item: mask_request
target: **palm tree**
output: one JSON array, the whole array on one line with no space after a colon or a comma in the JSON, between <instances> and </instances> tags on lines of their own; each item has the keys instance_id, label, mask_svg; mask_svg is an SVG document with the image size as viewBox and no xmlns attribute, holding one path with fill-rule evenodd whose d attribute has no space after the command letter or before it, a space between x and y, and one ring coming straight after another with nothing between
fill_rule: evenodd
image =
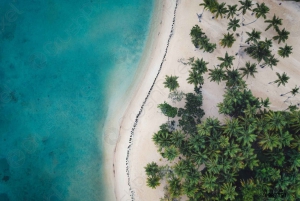
<instances>
[{"instance_id":1,"label":"palm tree","mask_svg":"<svg viewBox=\"0 0 300 201\"><path fill-rule=\"evenodd\" d=\"M242 77L247 76L247 79L249 75L250 75L255 78L254 73L257 73L257 69L256 66L258 66L254 63L252 64L248 61L247 63L246 61L245 67L243 67L238 70L241 70L242 72Z\"/></svg>"},{"instance_id":2,"label":"palm tree","mask_svg":"<svg viewBox=\"0 0 300 201\"><path fill-rule=\"evenodd\" d=\"M236 28L240 27L239 22L240 20L235 18L234 19L230 19L230 22L228 24L228 29L226 30L230 30L232 28L235 33L236 29Z\"/></svg>"},{"instance_id":3,"label":"palm tree","mask_svg":"<svg viewBox=\"0 0 300 201\"><path fill-rule=\"evenodd\" d=\"M250 147L252 142L254 142L256 139L257 135L254 134L256 129L254 126L249 126L247 129L245 128L241 131L239 137L237 139L238 142L242 142L243 146L247 145L248 146Z\"/></svg>"},{"instance_id":4,"label":"palm tree","mask_svg":"<svg viewBox=\"0 0 300 201\"><path fill-rule=\"evenodd\" d=\"M145 168L145 171L147 176L155 176L158 172L159 174L159 167L155 162L151 162L150 164L149 162Z\"/></svg>"},{"instance_id":5,"label":"palm tree","mask_svg":"<svg viewBox=\"0 0 300 201\"><path fill-rule=\"evenodd\" d=\"M276 74L278 78L278 79L274 81L269 83L269 84L273 83L277 83L279 85L277 85L278 87L282 84L284 87L285 85L288 81L290 77L289 78L285 72L281 75L277 72L276 73Z\"/></svg>"},{"instance_id":6,"label":"palm tree","mask_svg":"<svg viewBox=\"0 0 300 201\"><path fill-rule=\"evenodd\" d=\"M257 7L253 9L254 13L255 13L256 19L253 21L247 24L243 24L246 25L248 25L253 23L257 21L257 19L261 18L259 17L264 17L262 18L266 19L266 14L269 13L270 9L264 4L266 3L258 4L260 3L256 3L256 5Z\"/></svg>"},{"instance_id":7,"label":"palm tree","mask_svg":"<svg viewBox=\"0 0 300 201\"><path fill-rule=\"evenodd\" d=\"M216 67L213 69L209 69L210 73L209 74L210 81L218 82L216 83L219 84L225 77L225 71L221 68L216 68Z\"/></svg>"},{"instance_id":8,"label":"palm tree","mask_svg":"<svg viewBox=\"0 0 300 201\"><path fill-rule=\"evenodd\" d=\"M268 27L264 30L266 31L270 28L273 27L275 30L279 28L279 27L277 26L282 25L282 19L276 17L275 13L272 19L273 20L265 20L265 23L269 23Z\"/></svg>"},{"instance_id":9,"label":"palm tree","mask_svg":"<svg viewBox=\"0 0 300 201\"><path fill-rule=\"evenodd\" d=\"M228 31L228 33L223 35L224 36L220 41L221 46L225 47L228 46L226 47L231 47L236 40L233 35L233 32L231 35Z\"/></svg>"},{"instance_id":10,"label":"palm tree","mask_svg":"<svg viewBox=\"0 0 300 201\"><path fill-rule=\"evenodd\" d=\"M242 128L239 124L239 123L238 119L234 118L232 119L226 120L226 123L224 127L224 133L228 135L230 136L228 137L237 136L241 132Z\"/></svg>"},{"instance_id":11,"label":"palm tree","mask_svg":"<svg viewBox=\"0 0 300 201\"><path fill-rule=\"evenodd\" d=\"M177 130L173 132L171 136L171 141L174 146L178 148L180 148L182 145L185 138L185 136L181 131Z\"/></svg>"},{"instance_id":12,"label":"palm tree","mask_svg":"<svg viewBox=\"0 0 300 201\"><path fill-rule=\"evenodd\" d=\"M166 79L164 83L164 87L167 88L169 88L170 92L173 91L174 91L179 87L178 80L177 82L178 77L176 76L172 76L172 75L170 76L166 75Z\"/></svg>"},{"instance_id":13,"label":"palm tree","mask_svg":"<svg viewBox=\"0 0 300 201\"><path fill-rule=\"evenodd\" d=\"M205 173L202 177L201 179L202 185L201 185L204 191L207 192L211 192L216 191L214 190L218 187L217 180L217 176L216 178L213 174L209 173Z\"/></svg>"},{"instance_id":14,"label":"palm tree","mask_svg":"<svg viewBox=\"0 0 300 201\"><path fill-rule=\"evenodd\" d=\"M233 64L233 60L236 58L233 56L228 56L228 54L226 51L225 56L224 58L220 57L216 57L219 59L217 60L223 61L220 63L220 67L222 68L225 67L226 69L230 68Z\"/></svg>"},{"instance_id":15,"label":"palm tree","mask_svg":"<svg viewBox=\"0 0 300 201\"><path fill-rule=\"evenodd\" d=\"M220 193L224 195L225 196L225 200L235 200L235 197L239 194L237 193L236 193L235 189L236 187L231 184L233 183L224 183L221 188L221 189Z\"/></svg>"},{"instance_id":16,"label":"palm tree","mask_svg":"<svg viewBox=\"0 0 300 201\"><path fill-rule=\"evenodd\" d=\"M174 197L179 197L181 195L182 191L182 186L180 182L180 181L181 180L176 177L172 177L169 181L168 179L169 186L169 188L170 186L169 191L173 198Z\"/></svg>"},{"instance_id":17,"label":"palm tree","mask_svg":"<svg viewBox=\"0 0 300 201\"><path fill-rule=\"evenodd\" d=\"M276 31L278 35L273 37L274 40L278 40L278 45L281 41L285 42L288 38L288 34L289 36L290 32L286 31L285 28L281 31L280 32L279 28L277 28Z\"/></svg>"},{"instance_id":18,"label":"palm tree","mask_svg":"<svg viewBox=\"0 0 300 201\"><path fill-rule=\"evenodd\" d=\"M200 61L198 58L190 65L192 65L192 69L196 71L200 74L202 74L206 72L207 72L207 66L208 62L205 62L202 57Z\"/></svg>"},{"instance_id":19,"label":"palm tree","mask_svg":"<svg viewBox=\"0 0 300 201\"><path fill-rule=\"evenodd\" d=\"M249 38L244 42L247 43L251 41L255 43L257 43L260 39L261 32L259 31L255 31L255 28L254 30L253 28L251 33L247 32L245 33L247 34Z\"/></svg>"},{"instance_id":20,"label":"palm tree","mask_svg":"<svg viewBox=\"0 0 300 201\"><path fill-rule=\"evenodd\" d=\"M264 150L268 149L272 151L272 150L280 145L279 139L278 135L274 134L271 134L267 132L263 133L263 135L259 136L259 140L260 139L258 143L262 148Z\"/></svg>"},{"instance_id":21,"label":"palm tree","mask_svg":"<svg viewBox=\"0 0 300 201\"><path fill-rule=\"evenodd\" d=\"M177 149L174 145L170 146L165 148L165 152L163 153L163 157L168 159L169 161L173 161L179 154L178 150Z\"/></svg>"},{"instance_id":22,"label":"palm tree","mask_svg":"<svg viewBox=\"0 0 300 201\"><path fill-rule=\"evenodd\" d=\"M241 150L238 145L232 142L231 142L229 146L228 146L224 152L224 155L227 156L231 157L231 158L236 156L238 152L242 151Z\"/></svg>"},{"instance_id":23,"label":"palm tree","mask_svg":"<svg viewBox=\"0 0 300 201\"><path fill-rule=\"evenodd\" d=\"M217 19L220 15L221 18L223 18L223 13L224 15L228 12L226 6L225 8L226 3L222 2L224 3L219 4L215 7L212 9L212 13L216 13L216 17Z\"/></svg>"},{"instance_id":24,"label":"palm tree","mask_svg":"<svg viewBox=\"0 0 300 201\"><path fill-rule=\"evenodd\" d=\"M205 9L212 11L217 5L218 4L216 0L203 0L203 3L200 4L200 6L204 6L204 10Z\"/></svg>"},{"instance_id":25,"label":"palm tree","mask_svg":"<svg viewBox=\"0 0 300 201\"><path fill-rule=\"evenodd\" d=\"M296 84L295 88L294 88L290 91L284 94L279 95L282 96L283 96L290 93L294 96L299 93L299 86L298 88Z\"/></svg>"},{"instance_id":26,"label":"palm tree","mask_svg":"<svg viewBox=\"0 0 300 201\"><path fill-rule=\"evenodd\" d=\"M286 43L284 47L279 47L278 53L281 57L286 58L284 57L289 57L289 56L292 52L293 49L292 46L288 46Z\"/></svg>"},{"instance_id":27,"label":"palm tree","mask_svg":"<svg viewBox=\"0 0 300 201\"><path fill-rule=\"evenodd\" d=\"M275 55L271 55L265 59L265 63L262 65L261 64L261 68L264 68L267 64L272 70L273 68L271 67L276 66L278 65L276 64L280 61L279 60L275 58Z\"/></svg>"},{"instance_id":28,"label":"palm tree","mask_svg":"<svg viewBox=\"0 0 300 201\"><path fill-rule=\"evenodd\" d=\"M268 111L270 112L265 115L265 119L267 122L270 130L279 131L283 129L286 125L288 123L285 118L282 114L281 112Z\"/></svg>"},{"instance_id":29,"label":"palm tree","mask_svg":"<svg viewBox=\"0 0 300 201\"><path fill-rule=\"evenodd\" d=\"M227 11L228 9L227 20L229 17L233 17L236 13L237 9L237 5L232 5L234 6L228 5L227 4L228 8Z\"/></svg>"},{"instance_id":30,"label":"palm tree","mask_svg":"<svg viewBox=\"0 0 300 201\"><path fill-rule=\"evenodd\" d=\"M267 60L271 55L270 45L271 47L272 43L268 42L271 40L267 40L265 41L260 41L257 43L251 44L250 47L248 47L245 49L246 53L250 55L252 58L257 59L258 62L261 62L262 60L267 61Z\"/></svg>"},{"instance_id":31,"label":"palm tree","mask_svg":"<svg viewBox=\"0 0 300 201\"><path fill-rule=\"evenodd\" d=\"M200 86L204 84L204 80L203 76L194 70L190 71L189 72L189 78L188 76L187 80L189 84L194 84L194 85L196 88L199 84Z\"/></svg>"},{"instance_id":32,"label":"palm tree","mask_svg":"<svg viewBox=\"0 0 300 201\"><path fill-rule=\"evenodd\" d=\"M241 78L241 74L239 73L237 69L232 69L234 70L227 70L227 74L225 78L226 82L227 80L226 85L227 87L244 86L244 83Z\"/></svg>"},{"instance_id":33,"label":"palm tree","mask_svg":"<svg viewBox=\"0 0 300 201\"><path fill-rule=\"evenodd\" d=\"M160 178L157 176L151 176L147 178L147 182L146 182L148 187L152 188L153 189L154 189L158 186L160 185Z\"/></svg>"},{"instance_id":34,"label":"palm tree","mask_svg":"<svg viewBox=\"0 0 300 201\"><path fill-rule=\"evenodd\" d=\"M289 101L287 100L295 96L299 93L299 87L295 86L296 87L291 90L293 91L287 92L292 94L293 95L289 97L283 102ZM284 93L283 95L285 95Z\"/></svg>"},{"instance_id":35,"label":"palm tree","mask_svg":"<svg viewBox=\"0 0 300 201\"><path fill-rule=\"evenodd\" d=\"M247 10L250 10L251 12L251 8L253 4L252 5L252 0L245 0L243 1L239 1L240 5L241 3L241 8L240 6L239 10L242 10L243 16L245 14Z\"/></svg>"}]
</instances>

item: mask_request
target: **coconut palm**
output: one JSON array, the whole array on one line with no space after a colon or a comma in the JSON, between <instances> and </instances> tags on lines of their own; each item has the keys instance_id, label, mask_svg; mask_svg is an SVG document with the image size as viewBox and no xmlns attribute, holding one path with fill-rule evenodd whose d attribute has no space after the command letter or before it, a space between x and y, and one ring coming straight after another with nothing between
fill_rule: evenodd
<instances>
[{"instance_id":1,"label":"coconut palm","mask_svg":"<svg viewBox=\"0 0 300 201\"><path fill-rule=\"evenodd\" d=\"M299 93L299 87L297 87L297 84L292 90L284 94L279 95L282 96L283 96L290 93L294 96Z\"/></svg>"},{"instance_id":2,"label":"coconut palm","mask_svg":"<svg viewBox=\"0 0 300 201\"><path fill-rule=\"evenodd\" d=\"M234 17L235 13L236 15L237 9L237 5L232 5L234 6L228 5L227 4L228 8L227 11L228 9L227 19L231 17Z\"/></svg>"},{"instance_id":3,"label":"coconut palm","mask_svg":"<svg viewBox=\"0 0 300 201\"><path fill-rule=\"evenodd\" d=\"M169 191L173 198L174 197L179 197L182 193L182 186L180 181L181 180L176 177L172 177L169 181L168 179L169 189Z\"/></svg>"},{"instance_id":4,"label":"coconut palm","mask_svg":"<svg viewBox=\"0 0 300 201\"><path fill-rule=\"evenodd\" d=\"M236 193L235 189L236 187L231 184L233 183L224 183L221 188L220 194L221 193L223 196L224 194L224 199L227 200L235 200L235 197L239 194L237 193Z\"/></svg>"},{"instance_id":5,"label":"coconut palm","mask_svg":"<svg viewBox=\"0 0 300 201\"><path fill-rule=\"evenodd\" d=\"M174 145L170 146L165 148L165 152L163 153L163 157L168 159L170 161L174 160L179 154L178 150L177 149Z\"/></svg>"},{"instance_id":6,"label":"coconut palm","mask_svg":"<svg viewBox=\"0 0 300 201\"><path fill-rule=\"evenodd\" d=\"M219 84L223 79L224 81L225 75L225 71L221 68L216 68L216 67L213 69L209 69L210 73L209 74L210 81L213 81L218 83Z\"/></svg>"},{"instance_id":7,"label":"coconut palm","mask_svg":"<svg viewBox=\"0 0 300 201\"><path fill-rule=\"evenodd\" d=\"M281 31L280 32L279 28L277 28L276 31L278 35L273 37L274 40L278 40L278 44L280 44L281 41L285 42L287 40L290 33L291 32L286 31L285 28Z\"/></svg>"},{"instance_id":8,"label":"coconut palm","mask_svg":"<svg viewBox=\"0 0 300 201\"><path fill-rule=\"evenodd\" d=\"M205 173L202 177L201 179L202 185L203 190L206 192L212 192L218 187L217 180L217 176L216 178L213 174L209 173Z\"/></svg>"},{"instance_id":9,"label":"coconut palm","mask_svg":"<svg viewBox=\"0 0 300 201\"><path fill-rule=\"evenodd\" d=\"M252 30L251 34L250 32L246 32L246 34L248 35L248 39L244 42L246 43L251 42L257 43L260 39L261 32L259 31L255 31L255 29L252 29Z\"/></svg>"},{"instance_id":10,"label":"coconut palm","mask_svg":"<svg viewBox=\"0 0 300 201\"><path fill-rule=\"evenodd\" d=\"M220 41L220 45L224 47L231 47L236 40L233 35L233 32L231 35L228 31L228 33L223 35L224 36Z\"/></svg>"},{"instance_id":11,"label":"coconut palm","mask_svg":"<svg viewBox=\"0 0 300 201\"><path fill-rule=\"evenodd\" d=\"M216 6L212 9L212 13L214 13L216 18L218 18L220 16L222 18L223 18L223 14L224 15L228 12L226 6L225 8L226 3L222 2L224 3L221 3Z\"/></svg>"},{"instance_id":12,"label":"coconut palm","mask_svg":"<svg viewBox=\"0 0 300 201\"><path fill-rule=\"evenodd\" d=\"M218 4L216 0L203 0L203 3L200 4L200 6L204 6L204 9L206 9L210 11L212 11Z\"/></svg>"},{"instance_id":13,"label":"coconut palm","mask_svg":"<svg viewBox=\"0 0 300 201\"><path fill-rule=\"evenodd\" d=\"M232 28L235 33L236 29L236 28L240 27L239 22L240 20L235 18L234 19L230 19L230 22L228 24L228 29L226 30L230 30Z\"/></svg>"},{"instance_id":14,"label":"coconut palm","mask_svg":"<svg viewBox=\"0 0 300 201\"><path fill-rule=\"evenodd\" d=\"M148 187L152 188L153 189L160 185L160 178L157 176L151 176L149 177L148 177L146 182Z\"/></svg>"},{"instance_id":15,"label":"coconut palm","mask_svg":"<svg viewBox=\"0 0 300 201\"><path fill-rule=\"evenodd\" d=\"M242 79L240 74L237 69L232 69L234 70L227 70L225 79L226 81L226 86L229 87L235 87L237 86L244 87L245 83Z\"/></svg>"},{"instance_id":16,"label":"coconut palm","mask_svg":"<svg viewBox=\"0 0 300 201\"><path fill-rule=\"evenodd\" d=\"M188 76L187 80L189 84L194 84L195 88L196 87L200 85L203 85L204 84L204 80L203 76L194 70L190 71L189 72L189 78Z\"/></svg>"},{"instance_id":17,"label":"coconut palm","mask_svg":"<svg viewBox=\"0 0 300 201\"><path fill-rule=\"evenodd\" d=\"M292 96L288 97L284 102L288 101L289 99L295 96L299 93L299 89L296 85L295 88L291 89L293 90L289 92L293 95Z\"/></svg>"},{"instance_id":18,"label":"coconut palm","mask_svg":"<svg viewBox=\"0 0 300 201\"><path fill-rule=\"evenodd\" d=\"M145 168L145 171L147 176L155 176L158 172L159 174L159 167L155 162L151 162L150 164L149 162Z\"/></svg>"},{"instance_id":19,"label":"coconut palm","mask_svg":"<svg viewBox=\"0 0 300 201\"><path fill-rule=\"evenodd\" d=\"M178 80L177 82L178 77L176 76L172 76L172 75L170 76L166 75L166 79L164 83L164 87L167 88L169 88L170 92L173 91L174 91L179 87Z\"/></svg>"},{"instance_id":20,"label":"coconut palm","mask_svg":"<svg viewBox=\"0 0 300 201\"><path fill-rule=\"evenodd\" d=\"M251 44L250 47L248 47L245 49L246 53L250 55L252 58L257 59L258 62L261 62L262 60L267 61L267 60L271 55L270 45L272 45L272 43L269 43L269 40L265 41L260 41L257 43Z\"/></svg>"},{"instance_id":21,"label":"coconut palm","mask_svg":"<svg viewBox=\"0 0 300 201\"><path fill-rule=\"evenodd\" d=\"M247 24L243 24L243 25L247 25L251 24L255 22L261 17L264 17L262 18L266 19L266 14L269 13L270 9L264 4L266 3L258 4L260 3L256 3L256 5L257 7L253 9L254 14L255 12L256 19L253 21Z\"/></svg>"},{"instance_id":22,"label":"coconut palm","mask_svg":"<svg viewBox=\"0 0 300 201\"><path fill-rule=\"evenodd\" d=\"M265 23L269 23L268 27L264 30L266 31L270 28L273 27L274 30L275 28L275 30L279 28L279 27L277 26L282 25L282 19L278 18L274 13L273 19L272 17L272 20L265 20Z\"/></svg>"},{"instance_id":23,"label":"coconut palm","mask_svg":"<svg viewBox=\"0 0 300 201\"><path fill-rule=\"evenodd\" d=\"M269 111L270 112L265 115L265 120L266 120L270 130L279 131L281 130L286 126L287 122L285 118L282 114L281 112L277 112Z\"/></svg>"},{"instance_id":24,"label":"coconut palm","mask_svg":"<svg viewBox=\"0 0 300 201\"><path fill-rule=\"evenodd\" d=\"M289 78L285 72L281 75L277 72L276 73L276 74L278 78L278 79L274 81L269 83L269 84L273 83L277 83L279 85L277 85L278 87L282 84L284 87L285 85L288 81L290 77Z\"/></svg>"},{"instance_id":25,"label":"coconut palm","mask_svg":"<svg viewBox=\"0 0 300 201\"><path fill-rule=\"evenodd\" d=\"M171 141L174 146L178 148L182 147L184 139L185 139L185 136L181 131L177 130L173 132L170 138Z\"/></svg>"},{"instance_id":26,"label":"coconut palm","mask_svg":"<svg viewBox=\"0 0 300 201\"><path fill-rule=\"evenodd\" d=\"M240 6L239 10L242 10L242 14L244 15L248 9L249 10L251 11L252 9L251 8L253 4L252 5L252 0L245 0L243 1L239 1L240 5L241 3L241 8Z\"/></svg>"},{"instance_id":27,"label":"coconut palm","mask_svg":"<svg viewBox=\"0 0 300 201\"><path fill-rule=\"evenodd\" d=\"M272 151L272 150L280 145L279 139L278 135L266 132L264 133L260 136L259 137L259 141L258 143L262 148L264 150L268 149Z\"/></svg>"},{"instance_id":28,"label":"coconut palm","mask_svg":"<svg viewBox=\"0 0 300 201\"><path fill-rule=\"evenodd\" d=\"M247 146L246 145L250 147L252 142L254 142L256 139L257 135L254 134L256 129L254 126L249 126L247 129L245 128L242 130L241 131L238 138L237 139L238 142L242 142L243 146Z\"/></svg>"},{"instance_id":29,"label":"coconut palm","mask_svg":"<svg viewBox=\"0 0 300 201\"><path fill-rule=\"evenodd\" d=\"M223 61L220 63L220 67L222 68L225 67L226 69L231 68L232 64L233 66L233 60L236 58L233 56L229 56L227 52L226 51L225 56L224 58L220 57L216 57L219 59L217 60Z\"/></svg>"},{"instance_id":30,"label":"coconut palm","mask_svg":"<svg viewBox=\"0 0 300 201\"><path fill-rule=\"evenodd\" d=\"M226 120L226 123L224 127L224 133L228 135L230 136L228 137L237 136L241 132L242 128L239 124L239 123L238 119L234 118L232 119L230 119Z\"/></svg>"},{"instance_id":31,"label":"coconut palm","mask_svg":"<svg viewBox=\"0 0 300 201\"><path fill-rule=\"evenodd\" d=\"M225 149L224 154L226 156L232 157L231 158L236 156L238 152L242 151L241 150L238 145L232 142L231 142L229 146Z\"/></svg>"},{"instance_id":32,"label":"coconut palm","mask_svg":"<svg viewBox=\"0 0 300 201\"><path fill-rule=\"evenodd\" d=\"M192 69L198 72L200 75L206 72L207 72L207 66L208 62L205 62L202 57L200 61L198 58L190 65L192 65Z\"/></svg>"},{"instance_id":33,"label":"coconut palm","mask_svg":"<svg viewBox=\"0 0 300 201\"><path fill-rule=\"evenodd\" d=\"M247 63L246 61L245 67L243 67L238 70L241 70L242 72L242 77L247 76L247 79L249 75L250 75L255 78L254 73L257 73L257 69L256 66L258 66L254 63L252 64L248 61Z\"/></svg>"},{"instance_id":34,"label":"coconut palm","mask_svg":"<svg viewBox=\"0 0 300 201\"><path fill-rule=\"evenodd\" d=\"M288 46L286 43L284 47L279 47L278 53L281 57L286 58L284 57L289 57L289 56L292 52L293 49L292 46Z\"/></svg>"},{"instance_id":35,"label":"coconut palm","mask_svg":"<svg viewBox=\"0 0 300 201\"><path fill-rule=\"evenodd\" d=\"M275 58L275 55L271 55L265 59L265 62L262 66L261 64L261 68L263 68L267 65L268 66L272 69L274 69L271 67L276 66L278 65L276 64L280 61L279 60Z\"/></svg>"}]
</instances>

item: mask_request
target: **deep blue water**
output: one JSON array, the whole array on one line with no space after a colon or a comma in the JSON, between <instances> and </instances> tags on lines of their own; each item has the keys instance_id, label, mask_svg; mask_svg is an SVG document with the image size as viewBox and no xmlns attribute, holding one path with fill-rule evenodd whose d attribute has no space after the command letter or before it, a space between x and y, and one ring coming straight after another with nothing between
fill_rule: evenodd
<instances>
[{"instance_id":1,"label":"deep blue water","mask_svg":"<svg viewBox=\"0 0 300 201\"><path fill-rule=\"evenodd\" d=\"M139 60L147 37L154 1L133 0L63 0L59 1L49 0L0 0L0 201L23 201L57 200L100 201L105 200L105 186L102 179L103 175L101 170L103 163L102 159L101 134L101 129L107 113L108 101L108 76L118 65L123 64L126 80L131 80L137 68ZM125 84L129 88L130 81ZM124 89L124 81L120 88ZM118 85L114 90L118 93Z\"/></svg>"}]
</instances>

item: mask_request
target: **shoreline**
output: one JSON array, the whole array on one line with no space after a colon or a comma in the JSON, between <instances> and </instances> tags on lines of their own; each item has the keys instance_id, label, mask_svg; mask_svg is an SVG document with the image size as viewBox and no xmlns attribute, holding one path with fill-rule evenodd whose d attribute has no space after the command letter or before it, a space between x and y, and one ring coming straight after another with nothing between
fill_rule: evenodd
<instances>
[{"instance_id":1,"label":"shoreline","mask_svg":"<svg viewBox=\"0 0 300 201\"><path fill-rule=\"evenodd\" d=\"M171 31L170 32L167 44L167 46L165 49L164 55L157 73L151 86L149 90L147 95L144 100L137 115L136 116L133 126L130 133L129 140L129 146L127 147L126 164L126 170L128 182L128 188L129 186L131 200L135 200L134 197L134 193L135 193L132 187L130 180L130 173L128 163L129 165L129 160L131 147L133 143L134 133L136 127L138 122L139 118L143 111L143 109L152 91L158 77L160 73L165 60L166 56L167 55L170 42L171 39L173 35L175 22L176 20L176 13L178 5L178 0L176 0L176 1L173 18ZM115 150L116 152L117 145L118 145L117 143ZM114 171L115 173L115 168Z\"/></svg>"},{"instance_id":2,"label":"shoreline","mask_svg":"<svg viewBox=\"0 0 300 201\"><path fill-rule=\"evenodd\" d=\"M165 37L166 31L165 21L171 21L170 19L169 12L165 12L166 10L171 8L172 0L164 0L164 2L157 0L155 0L152 16L149 27L149 34L146 40L143 52L132 82L126 92L126 97L123 97L122 104L113 105L109 105L108 114L104 124L104 134L102 137L102 144L104 149L103 156L104 165L103 167L104 181L108 187L107 192L105 197L109 200L123 200L123 196L118 196L118 188L122 189L124 186L116 186L120 181L116 178L116 173L121 172L115 169L121 168L118 163L116 164L116 154L123 150L118 151L118 147L120 139L123 136L119 129L126 127L123 121L128 120L125 116L131 111L129 116L129 121L133 122L134 116L132 111L132 101L137 96L137 92L142 89L139 83L146 84L143 80L148 79L149 83L153 82L154 76L150 75L157 72L155 65L158 56L152 52L159 52L160 43L163 43L168 39ZM125 130L129 131L131 126L127 122L127 127ZM124 175L126 175L125 167L124 169Z\"/></svg>"}]
</instances>

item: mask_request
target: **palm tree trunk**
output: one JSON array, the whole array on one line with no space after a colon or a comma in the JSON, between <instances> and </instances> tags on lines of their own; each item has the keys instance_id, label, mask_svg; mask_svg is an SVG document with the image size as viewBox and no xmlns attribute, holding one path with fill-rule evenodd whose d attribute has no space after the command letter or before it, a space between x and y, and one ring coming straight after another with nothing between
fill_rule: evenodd
<instances>
[{"instance_id":1,"label":"palm tree trunk","mask_svg":"<svg viewBox=\"0 0 300 201\"><path fill-rule=\"evenodd\" d=\"M289 97L283 102L287 102L291 97Z\"/></svg>"},{"instance_id":2,"label":"palm tree trunk","mask_svg":"<svg viewBox=\"0 0 300 201\"><path fill-rule=\"evenodd\" d=\"M292 92L288 92L283 94L279 95L282 96L283 96L289 93L290 93Z\"/></svg>"},{"instance_id":3,"label":"palm tree trunk","mask_svg":"<svg viewBox=\"0 0 300 201\"><path fill-rule=\"evenodd\" d=\"M246 26L253 23L257 21L258 18L255 19L255 20L247 24L243 24L241 25Z\"/></svg>"}]
</instances>

